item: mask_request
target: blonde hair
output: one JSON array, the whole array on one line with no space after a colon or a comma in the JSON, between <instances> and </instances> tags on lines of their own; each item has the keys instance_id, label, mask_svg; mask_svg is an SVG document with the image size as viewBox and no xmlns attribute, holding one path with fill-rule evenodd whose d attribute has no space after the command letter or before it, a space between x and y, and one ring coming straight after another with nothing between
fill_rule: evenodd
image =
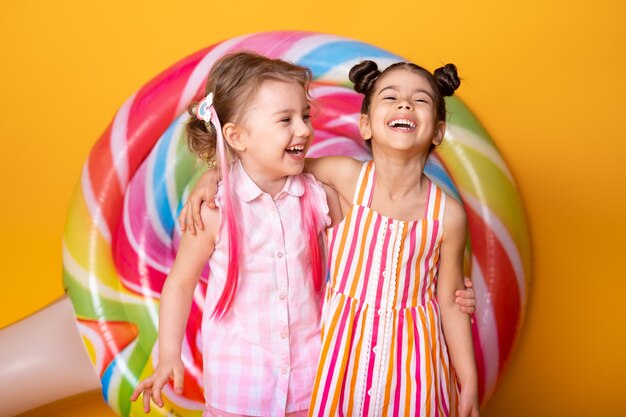
<instances>
[{"instance_id":1,"label":"blonde hair","mask_svg":"<svg viewBox=\"0 0 626 417\"><path fill-rule=\"evenodd\" d=\"M189 108L189 112L192 116L186 124L187 142L190 150L206 162L211 163L217 154L221 168L224 190L223 211L228 240L229 256L228 269L225 286L212 314L220 320L229 310L234 298L238 282L239 266L239 234L242 228L237 220L230 189L228 161L225 155L226 145L221 132L221 125L229 122L240 123L248 106L263 83L269 80L296 83L300 85L307 94L311 78L311 70L277 59L272 59L250 52L238 52L221 58L214 65L210 71L206 85L206 94L212 93L214 113L211 124L195 117L197 103L192 103ZM311 254L313 283L317 291L321 290L323 271L318 231L323 225L323 220L313 200L314 195L306 179L303 179L305 191L300 200L301 215Z\"/></svg>"}]
</instances>

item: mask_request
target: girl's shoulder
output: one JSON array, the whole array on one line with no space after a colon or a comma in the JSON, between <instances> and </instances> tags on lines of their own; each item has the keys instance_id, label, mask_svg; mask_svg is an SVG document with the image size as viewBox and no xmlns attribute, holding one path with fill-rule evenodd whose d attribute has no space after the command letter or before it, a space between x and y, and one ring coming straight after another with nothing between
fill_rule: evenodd
<instances>
[{"instance_id":1,"label":"girl's shoulder","mask_svg":"<svg viewBox=\"0 0 626 417\"><path fill-rule=\"evenodd\" d=\"M444 218L444 233L448 234L451 233L455 234L460 233L465 236L467 224L467 218L465 210L461 202L456 199L442 190L441 192L444 197L445 195Z\"/></svg>"},{"instance_id":2,"label":"girl's shoulder","mask_svg":"<svg viewBox=\"0 0 626 417\"><path fill-rule=\"evenodd\" d=\"M342 189L349 188L350 185L355 183L358 178L363 162L350 157L342 156L328 156L307 160L307 169L319 180L325 184L329 185L337 190L341 193Z\"/></svg>"}]
</instances>

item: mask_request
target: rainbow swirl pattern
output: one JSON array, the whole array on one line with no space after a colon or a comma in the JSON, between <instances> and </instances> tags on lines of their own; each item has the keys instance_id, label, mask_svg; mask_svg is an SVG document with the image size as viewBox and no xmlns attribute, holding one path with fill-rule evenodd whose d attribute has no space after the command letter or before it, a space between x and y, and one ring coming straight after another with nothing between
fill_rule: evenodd
<instances>
[{"instance_id":1,"label":"rainbow swirl pattern","mask_svg":"<svg viewBox=\"0 0 626 417\"><path fill-rule=\"evenodd\" d=\"M153 371L158 352L157 339L158 308L161 289L173 261L180 236L175 221L186 193L202 171L186 148L182 133L187 104L202 95L206 78L213 62L225 54L241 50L252 50L270 57L279 57L313 69L312 95L316 102L314 119L315 141L309 153L311 157L339 154L365 159L370 158L357 130L361 96L351 90L347 75L352 65L364 59L372 59L384 66L404 59L371 45L337 36L303 32L269 32L237 37L206 48L180 61L150 81L124 103L93 148L83 170L69 210L63 245L64 284L73 304L79 328L96 370L100 375L104 397L114 411L122 416L143 415L141 404L131 404L129 398L137 382ZM530 265L530 252L524 212L513 178L492 140L459 98L451 97L447 102L451 115L444 145L433 154L426 169L428 175L445 190L463 201L469 218L470 234L466 269L475 282L478 307L472 323L479 376L480 395L483 402L491 394L513 350L523 318ZM178 396L169 388L164 391L166 406L155 411L163 415L201 415L203 406L200 326L206 281L206 272L196 291L183 345L183 360L186 367L184 395Z\"/></svg>"}]
</instances>

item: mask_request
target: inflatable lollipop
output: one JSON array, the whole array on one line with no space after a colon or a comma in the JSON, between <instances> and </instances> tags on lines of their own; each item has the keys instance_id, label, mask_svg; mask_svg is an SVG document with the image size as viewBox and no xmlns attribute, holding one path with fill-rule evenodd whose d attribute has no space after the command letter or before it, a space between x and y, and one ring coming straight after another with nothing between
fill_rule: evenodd
<instances>
[{"instance_id":1,"label":"inflatable lollipop","mask_svg":"<svg viewBox=\"0 0 626 417\"><path fill-rule=\"evenodd\" d=\"M186 193L203 171L186 148L182 132L188 104L202 95L206 78L213 63L224 54L247 49L274 58L281 58L312 69L314 78L311 94L315 101L314 127L315 139L308 157L340 154L368 160L370 154L359 136L358 123L361 96L353 91L347 77L350 67L364 59L374 60L382 67L404 59L374 46L337 36L303 32L268 32L234 38L204 49L178 62L149 82L125 102L93 148L85 165L69 211L63 246L64 283L74 308L78 328L101 383L103 396L114 411L123 416L143 415L141 404L131 404L129 398L137 382L152 372L158 357L157 328L160 291L174 259L179 237L176 219ZM469 110L457 97L446 99L451 114L444 143L430 158L425 172L446 191L462 201L467 212L470 230L468 243L466 272L475 282L477 310L472 324L479 376L480 397L484 401L489 397L505 367L516 342L524 312L530 253L523 208L512 176L490 137ZM183 395L176 395L170 386L164 391L165 407L156 411L164 415L201 415L203 407L202 367L200 327L206 282L206 273L197 287L183 345L183 361L186 368Z\"/></svg>"}]
</instances>

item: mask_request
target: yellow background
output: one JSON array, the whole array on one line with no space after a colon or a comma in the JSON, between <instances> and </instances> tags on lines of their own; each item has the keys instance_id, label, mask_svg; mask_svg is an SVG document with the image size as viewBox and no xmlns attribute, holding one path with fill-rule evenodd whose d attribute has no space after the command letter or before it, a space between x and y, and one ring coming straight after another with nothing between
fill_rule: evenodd
<instances>
[{"instance_id":1,"label":"yellow background","mask_svg":"<svg viewBox=\"0 0 626 417\"><path fill-rule=\"evenodd\" d=\"M464 79L459 94L492 134L517 180L526 207L534 255L526 317L518 347L497 390L482 415L487 416L626 416L624 397L626 322L624 266L626 221L626 137L624 133L626 86L626 6L622 0L528 0L513 2L498 0L471 1L351 2L324 0L309 2L249 1L109 1L37 1L5 2L0 7L0 116L1 246L0 328L25 317L61 296L61 238L70 197L89 150L125 99L160 71L193 52L218 41L246 33L282 29L307 30L349 36L384 48L432 69L446 62L456 62ZM48 416L76 415L112 416L98 395L44 409Z\"/></svg>"}]
</instances>

